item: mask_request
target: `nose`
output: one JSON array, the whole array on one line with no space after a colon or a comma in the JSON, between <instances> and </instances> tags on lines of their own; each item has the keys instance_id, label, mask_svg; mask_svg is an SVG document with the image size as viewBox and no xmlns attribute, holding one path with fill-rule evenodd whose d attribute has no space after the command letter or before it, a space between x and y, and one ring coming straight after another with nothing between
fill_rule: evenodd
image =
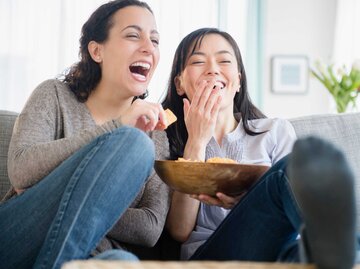
<instances>
[{"instance_id":1,"label":"nose","mask_svg":"<svg viewBox=\"0 0 360 269\"><path fill-rule=\"evenodd\" d=\"M216 61L212 60L213 61L209 61L207 67L207 71L206 71L208 75L218 75L220 73L220 69L219 66Z\"/></svg>"},{"instance_id":2,"label":"nose","mask_svg":"<svg viewBox=\"0 0 360 269\"><path fill-rule=\"evenodd\" d=\"M150 38L144 38L141 44L141 48L140 49L142 53L152 53L156 48L153 42Z\"/></svg>"}]
</instances>

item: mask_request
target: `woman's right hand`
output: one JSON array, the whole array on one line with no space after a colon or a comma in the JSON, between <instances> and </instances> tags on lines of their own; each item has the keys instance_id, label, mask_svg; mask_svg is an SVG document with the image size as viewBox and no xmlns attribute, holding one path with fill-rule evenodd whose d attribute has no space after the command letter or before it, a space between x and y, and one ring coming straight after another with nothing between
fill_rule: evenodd
<instances>
[{"instance_id":1,"label":"woman's right hand","mask_svg":"<svg viewBox=\"0 0 360 269\"><path fill-rule=\"evenodd\" d=\"M205 157L205 149L208 142L209 142L215 131L215 127L220 106L221 98L219 94L220 87L215 85L215 80L208 81L204 80L200 84L192 98L191 103L186 99L184 99L184 119L188 134L188 138L184 153L184 158L195 160L203 160Z\"/></svg>"},{"instance_id":2,"label":"woman's right hand","mask_svg":"<svg viewBox=\"0 0 360 269\"><path fill-rule=\"evenodd\" d=\"M159 129L163 130L167 123L166 120L166 116L164 110L161 105L162 104L148 102L144 100L136 99L132 104L128 110L122 115L120 119L123 124L135 127L144 131L151 131Z\"/></svg>"}]
</instances>

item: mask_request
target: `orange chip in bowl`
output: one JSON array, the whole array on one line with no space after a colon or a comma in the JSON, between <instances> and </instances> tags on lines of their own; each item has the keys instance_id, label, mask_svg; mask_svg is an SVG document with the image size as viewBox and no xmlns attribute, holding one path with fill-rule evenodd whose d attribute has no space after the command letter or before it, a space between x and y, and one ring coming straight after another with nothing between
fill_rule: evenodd
<instances>
[{"instance_id":1,"label":"orange chip in bowl","mask_svg":"<svg viewBox=\"0 0 360 269\"><path fill-rule=\"evenodd\" d=\"M213 157L214 158L210 158L205 162L212 163L238 163L234 160L229 158Z\"/></svg>"}]
</instances>

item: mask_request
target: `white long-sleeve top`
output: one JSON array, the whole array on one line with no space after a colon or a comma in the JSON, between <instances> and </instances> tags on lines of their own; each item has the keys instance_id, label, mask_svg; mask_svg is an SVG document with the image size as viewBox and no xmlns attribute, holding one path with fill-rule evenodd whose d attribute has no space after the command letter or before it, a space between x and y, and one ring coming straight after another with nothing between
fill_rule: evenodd
<instances>
[{"instance_id":1,"label":"white long-sleeve top","mask_svg":"<svg viewBox=\"0 0 360 269\"><path fill-rule=\"evenodd\" d=\"M206 159L214 157L230 158L240 163L265 165L270 167L287 154L291 152L292 147L296 139L296 135L293 127L287 120L281 119L272 119L267 118L248 121L249 125L252 130L259 132L269 130L261 135L251 136L246 134L240 120L236 129L232 132L228 134L223 138L221 148L214 138L211 139L206 148ZM192 232L188 240L181 246L181 259L188 259L193 255L197 248L207 240L228 214L230 210L215 206L211 206L201 203L200 206L195 229Z\"/></svg>"}]
</instances>

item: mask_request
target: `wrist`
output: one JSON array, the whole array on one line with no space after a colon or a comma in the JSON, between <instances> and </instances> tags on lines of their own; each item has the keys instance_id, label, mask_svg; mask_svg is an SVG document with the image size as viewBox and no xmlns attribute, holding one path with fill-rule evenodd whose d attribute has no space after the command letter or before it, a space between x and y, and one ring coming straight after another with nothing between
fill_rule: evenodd
<instances>
[{"instance_id":1,"label":"wrist","mask_svg":"<svg viewBox=\"0 0 360 269\"><path fill-rule=\"evenodd\" d=\"M184 152L184 158L187 159L195 161L204 161L205 159L205 154L206 144L200 141L196 141L188 140L185 147Z\"/></svg>"}]
</instances>

